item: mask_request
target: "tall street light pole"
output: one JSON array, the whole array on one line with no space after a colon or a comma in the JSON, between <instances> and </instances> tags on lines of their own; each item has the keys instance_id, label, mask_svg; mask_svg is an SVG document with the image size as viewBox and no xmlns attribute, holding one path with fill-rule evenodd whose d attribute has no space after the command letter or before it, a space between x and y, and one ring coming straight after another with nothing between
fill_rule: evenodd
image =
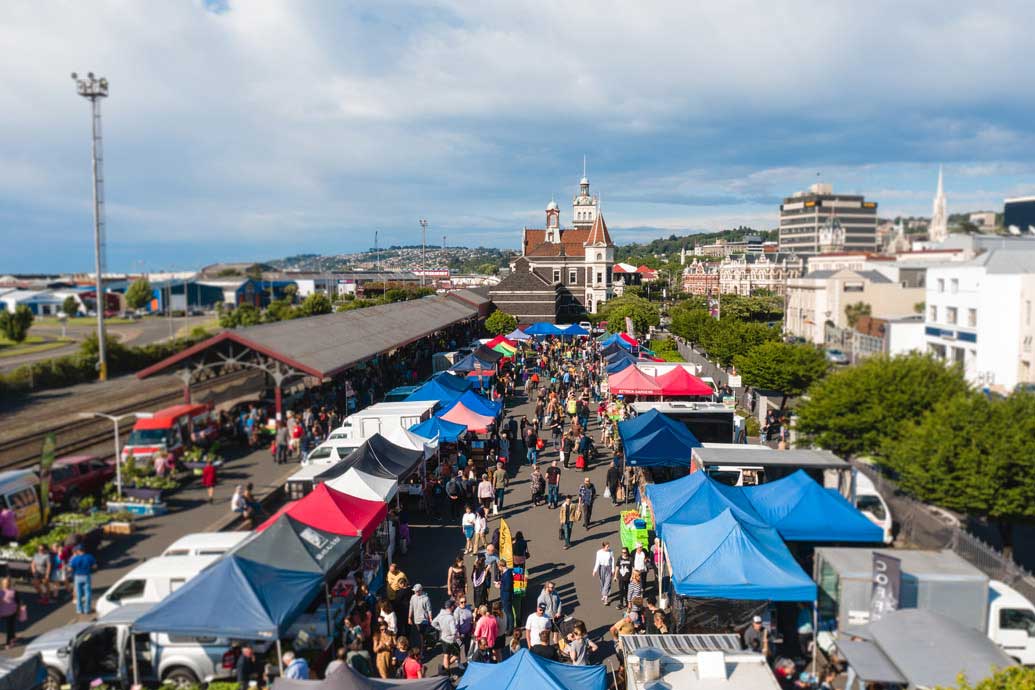
<instances>
[{"instance_id":1,"label":"tall street light pole","mask_svg":"<svg viewBox=\"0 0 1035 690\"><path fill-rule=\"evenodd\" d=\"M117 499L121 500L123 487L121 467L122 463L121 456L119 426L120 422L126 419L137 418L150 418L153 413L145 412L138 412L115 416L104 413L91 411L92 412L82 412L77 415L82 418L101 418L106 419L112 422L114 426L114 441L116 472L116 485Z\"/></svg>"},{"instance_id":2,"label":"tall street light pole","mask_svg":"<svg viewBox=\"0 0 1035 690\"><path fill-rule=\"evenodd\" d=\"M93 187L95 264L96 280L95 284L98 339L98 362L99 380L103 381L107 380L107 353L104 323L104 312L106 307L102 274L102 232L104 223L103 204L103 154L101 134L101 118L100 99L108 97L108 82L104 77L97 78L90 71L85 79L80 79L74 71L71 76L76 83L78 94L91 101L92 123L92 163Z\"/></svg>"},{"instance_id":3,"label":"tall street light pole","mask_svg":"<svg viewBox=\"0 0 1035 690\"><path fill-rule=\"evenodd\" d=\"M419 222L422 228L422 248L421 271L421 279L420 284L423 288L425 283L426 259L426 233L428 222L427 220L422 218Z\"/></svg>"}]
</instances>

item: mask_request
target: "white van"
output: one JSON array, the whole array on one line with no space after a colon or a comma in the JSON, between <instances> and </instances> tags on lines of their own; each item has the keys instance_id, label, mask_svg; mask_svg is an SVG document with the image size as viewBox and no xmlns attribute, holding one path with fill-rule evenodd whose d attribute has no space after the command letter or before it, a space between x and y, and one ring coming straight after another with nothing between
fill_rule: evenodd
<instances>
[{"instance_id":1,"label":"white van","mask_svg":"<svg viewBox=\"0 0 1035 690\"><path fill-rule=\"evenodd\" d=\"M204 532L185 535L172 543L161 555L162 557L209 556L220 556L226 553L245 540L252 533L248 531L232 531L228 532Z\"/></svg>"},{"instance_id":2,"label":"white van","mask_svg":"<svg viewBox=\"0 0 1035 690\"><path fill-rule=\"evenodd\" d=\"M866 517L883 530L883 540L885 544L891 544L893 540L893 520L891 512L885 500L877 490L871 479L861 472L855 471L855 507Z\"/></svg>"},{"instance_id":3,"label":"white van","mask_svg":"<svg viewBox=\"0 0 1035 690\"><path fill-rule=\"evenodd\" d=\"M158 557L147 560L126 574L107 590L104 595L97 599L96 610L98 617L103 616L121 606L132 603L148 603L160 601L221 556L182 556Z\"/></svg>"},{"instance_id":4,"label":"white van","mask_svg":"<svg viewBox=\"0 0 1035 690\"><path fill-rule=\"evenodd\" d=\"M363 441L353 441L348 439L332 437L315 448L300 462L301 466L314 465L333 465L343 460L350 454L362 445Z\"/></svg>"},{"instance_id":5,"label":"white van","mask_svg":"<svg viewBox=\"0 0 1035 690\"><path fill-rule=\"evenodd\" d=\"M346 440L361 442L379 433L383 435L397 428L407 429L430 418L437 403L433 401L414 401L408 402L379 403L347 417L341 426L330 433L329 440Z\"/></svg>"},{"instance_id":6,"label":"white van","mask_svg":"<svg viewBox=\"0 0 1035 690\"><path fill-rule=\"evenodd\" d=\"M989 580L989 604L988 637L995 642L1011 657L1021 664L1027 666L1035 665L1035 606L1015 589L998 580Z\"/></svg>"}]
</instances>

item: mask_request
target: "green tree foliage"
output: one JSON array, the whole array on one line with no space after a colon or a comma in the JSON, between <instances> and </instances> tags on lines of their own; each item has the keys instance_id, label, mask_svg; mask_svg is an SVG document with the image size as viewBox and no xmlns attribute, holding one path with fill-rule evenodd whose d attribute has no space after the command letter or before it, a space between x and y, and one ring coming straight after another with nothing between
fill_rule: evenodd
<instances>
[{"instance_id":1,"label":"green tree foliage","mask_svg":"<svg viewBox=\"0 0 1035 690\"><path fill-rule=\"evenodd\" d=\"M939 686L936 690L1035 690L1035 669L1029 667L1013 666L997 670L990 676L974 684L970 683L962 673L958 678L956 686L950 688Z\"/></svg>"},{"instance_id":2,"label":"green tree foliage","mask_svg":"<svg viewBox=\"0 0 1035 690\"><path fill-rule=\"evenodd\" d=\"M631 296L625 296L605 302L600 311L607 320L609 333L625 331L625 318L630 317L637 333L646 333L651 326L658 326L660 322L660 314L657 306L642 298Z\"/></svg>"},{"instance_id":3,"label":"green tree foliage","mask_svg":"<svg viewBox=\"0 0 1035 690\"><path fill-rule=\"evenodd\" d=\"M233 309L221 310L219 320L221 328L236 328L257 325L262 322L262 314L258 308L250 304L242 304Z\"/></svg>"},{"instance_id":4,"label":"green tree foliage","mask_svg":"<svg viewBox=\"0 0 1035 690\"><path fill-rule=\"evenodd\" d=\"M897 438L887 440L882 447L882 463L898 473L900 488L922 500L968 514L995 520L1003 527L1017 521L1030 521L1035 515L1035 396L1021 391L1003 399L991 399L978 392L970 392L944 400L921 418L908 421ZM1004 542L1009 546L1009 530L1003 529Z\"/></svg>"},{"instance_id":5,"label":"green tree foliage","mask_svg":"<svg viewBox=\"0 0 1035 690\"><path fill-rule=\"evenodd\" d=\"M498 271L499 267L497 264L490 262L486 262L478 266L477 271L478 274L487 275L495 275Z\"/></svg>"},{"instance_id":6,"label":"green tree foliage","mask_svg":"<svg viewBox=\"0 0 1035 690\"><path fill-rule=\"evenodd\" d=\"M63 300L62 307L62 312L70 317L75 316L78 312L79 309L78 302L74 296L69 295Z\"/></svg>"},{"instance_id":7,"label":"green tree foliage","mask_svg":"<svg viewBox=\"0 0 1035 690\"><path fill-rule=\"evenodd\" d=\"M296 300L298 293L298 288L297 284L289 284L284 287L283 291L284 297L288 302L293 304Z\"/></svg>"},{"instance_id":8,"label":"green tree foliage","mask_svg":"<svg viewBox=\"0 0 1035 690\"><path fill-rule=\"evenodd\" d=\"M704 334L701 344L711 359L727 369L734 363L735 358L746 354L755 347L769 341L779 340L780 334L779 330L768 326L762 323L755 323L724 320L718 322Z\"/></svg>"},{"instance_id":9,"label":"green tree foliage","mask_svg":"<svg viewBox=\"0 0 1035 690\"><path fill-rule=\"evenodd\" d=\"M900 438L904 424L918 418L941 402L965 393L969 388L959 367L948 368L933 356L914 354L891 357L876 355L830 374L809 389L807 398L798 408L797 428L805 442L822 446L843 457L878 453L884 440Z\"/></svg>"},{"instance_id":10,"label":"green tree foliage","mask_svg":"<svg viewBox=\"0 0 1035 690\"><path fill-rule=\"evenodd\" d=\"M496 335L509 333L517 327L517 318L501 310L496 310L485 320L485 327L487 331Z\"/></svg>"},{"instance_id":11,"label":"green tree foliage","mask_svg":"<svg viewBox=\"0 0 1035 690\"><path fill-rule=\"evenodd\" d=\"M788 397L795 397L803 395L813 383L823 378L828 372L829 364L823 352L809 345L788 343L777 341L769 341L756 346L745 354L734 357L734 363L745 384L754 388L778 391L782 393L781 410L785 407Z\"/></svg>"},{"instance_id":12,"label":"green tree foliage","mask_svg":"<svg viewBox=\"0 0 1035 690\"><path fill-rule=\"evenodd\" d=\"M262 316L263 321L268 322L276 322L296 318L300 315L297 309L293 307L287 299L272 300Z\"/></svg>"},{"instance_id":13,"label":"green tree foliage","mask_svg":"<svg viewBox=\"0 0 1035 690\"><path fill-rule=\"evenodd\" d=\"M670 318L671 322L669 327L672 332L694 345L702 342L708 330L717 326L717 320L711 316L710 312L701 308L687 308L682 304L670 310Z\"/></svg>"},{"instance_id":14,"label":"green tree foliage","mask_svg":"<svg viewBox=\"0 0 1035 690\"><path fill-rule=\"evenodd\" d=\"M140 309L147 305L153 297L152 286L146 278L140 278L132 283L127 289L125 294L125 298L127 306L132 309Z\"/></svg>"},{"instance_id":15,"label":"green tree foliage","mask_svg":"<svg viewBox=\"0 0 1035 690\"><path fill-rule=\"evenodd\" d=\"M720 299L720 318L746 322L772 322L781 320L783 315L783 301L781 297L776 295L743 296L730 294L723 294Z\"/></svg>"},{"instance_id":16,"label":"green tree foliage","mask_svg":"<svg viewBox=\"0 0 1035 690\"><path fill-rule=\"evenodd\" d=\"M866 316L871 316L872 310L869 304L862 302L855 303L845 306L845 313L849 327L853 329L861 317Z\"/></svg>"},{"instance_id":17,"label":"green tree foliage","mask_svg":"<svg viewBox=\"0 0 1035 690\"><path fill-rule=\"evenodd\" d=\"M306 297L298 308L298 311L304 316L312 316L330 313L333 311L333 305L329 297L324 292L314 292Z\"/></svg>"},{"instance_id":18,"label":"green tree foliage","mask_svg":"<svg viewBox=\"0 0 1035 690\"><path fill-rule=\"evenodd\" d=\"M0 308L0 333L8 340L17 343L24 341L33 322L34 316L31 310L25 305L18 305L13 313L4 308Z\"/></svg>"}]
</instances>

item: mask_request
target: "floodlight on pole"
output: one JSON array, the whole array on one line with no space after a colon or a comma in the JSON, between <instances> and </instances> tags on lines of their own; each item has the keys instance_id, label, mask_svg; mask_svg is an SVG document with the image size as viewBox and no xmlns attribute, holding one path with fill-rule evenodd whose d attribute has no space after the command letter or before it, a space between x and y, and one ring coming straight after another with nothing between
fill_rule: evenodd
<instances>
[{"instance_id":1,"label":"floodlight on pole","mask_svg":"<svg viewBox=\"0 0 1035 690\"><path fill-rule=\"evenodd\" d=\"M98 341L98 364L99 380L103 381L107 379L107 353L104 322L104 312L106 307L102 274L103 266L103 253L102 249L104 221L103 168L103 149L102 144L100 99L108 97L109 83L104 77L95 77L94 73L89 72L85 78L80 78L74 71L70 77L76 82L78 94L91 101L93 195L95 267L96 277L95 283Z\"/></svg>"},{"instance_id":2,"label":"floodlight on pole","mask_svg":"<svg viewBox=\"0 0 1035 690\"><path fill-rule=\"evenodd\" d=\"M79 418L93 418L106 419L112 422L114 427L114 439L116 474L116 491L117 499L121 501L122 493L122 478L121 467L122 463L121 456L119 424L122 421L129 418L141 419L153 417L153 413L147 412L136 412L115 416L100 412L92 411L78 413Z\"/></svg>"}]
</instances>

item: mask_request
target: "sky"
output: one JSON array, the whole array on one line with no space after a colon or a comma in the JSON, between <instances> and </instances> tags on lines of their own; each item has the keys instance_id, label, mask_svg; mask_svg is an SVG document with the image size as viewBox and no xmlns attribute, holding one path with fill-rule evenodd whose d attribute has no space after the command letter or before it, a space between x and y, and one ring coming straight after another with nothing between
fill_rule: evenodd
<instances>
[{"instance_id":1,"label":"sky","mask_svg":"<svg viewBox=\"0 0 1035 690\"><path fill-rule=\"evenodd\" d=\"M722 3L503 0L392 2L186 0L162 2L44 0L0 5L0 79L0 273L87 271L93 267L89 103L77 95L69 72L103 74L112 86L103 108L107 270L184 270L219 261L261 260L301 253L337 254L372 247L376 229L383 245L420 243L420 217L428 220L428 243L518 248L521 227L542 227L545 205L555 197L567 223L585 155L590 179L616 243L737 226L775 228L780 199L819 180L878 202L880 216L929 215L939 164L944 166L949 211L1001 210L1004 197L1035 193L1035 96L1030 69L1035 6L1030 0L978 3L953 0L869 1L728 0Z\"/></svg>"}]
</instances>

